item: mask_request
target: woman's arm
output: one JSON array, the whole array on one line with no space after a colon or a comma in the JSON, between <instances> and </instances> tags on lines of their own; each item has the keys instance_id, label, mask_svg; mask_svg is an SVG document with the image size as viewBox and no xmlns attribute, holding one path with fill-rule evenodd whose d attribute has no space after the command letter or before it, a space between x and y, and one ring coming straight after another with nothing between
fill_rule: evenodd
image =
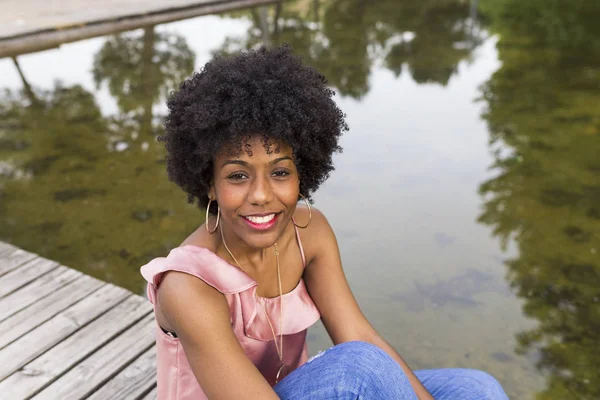
<instances>
[{"instance_id":1,"label":"woman's arm","mask_svg":"<svg viewBox=\"0 0 600 400\"><path fill-rule=\"evenodd\" d=\"M170 271L165 274L158 290L158 305L162 313L177 334L196 379L209 399L278 399L278 396L244 352L231 328L229 309L225 296L199 279L185 273Z\"/></svg>"},{"instance_id":2,"label":"woman's arm","mask_svg":"<svg viewBox=\"0 0 600 400\"><path fill-rule=\"evenodd\" d=\"M317 210L313 210L311 223L302 236L305 247L313 249L304 277L310 294L321 314L322 320L334 344L352 341L362 341L371 343L378 346L396 360L407 376L415 392L420 400L428 400L433 399L402 358L374 329L362 313L349 287L342 268L337 241L333 232L324 215Z\"/></svg>"}]
</instances>

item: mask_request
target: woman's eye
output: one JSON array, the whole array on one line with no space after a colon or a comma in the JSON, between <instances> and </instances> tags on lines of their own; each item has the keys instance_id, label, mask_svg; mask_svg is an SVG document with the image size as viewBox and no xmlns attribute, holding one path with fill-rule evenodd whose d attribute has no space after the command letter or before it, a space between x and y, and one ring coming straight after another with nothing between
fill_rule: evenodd
<instances>
[{"instance_id":1,"label":"woman's eye","mask_svg":"<svg viewBox=\"0 0 600 400\"><path fill-rule=\"evenodd\" d=\"M290 175L288 171L282 170L278 170L280 171L274 171L272 175L276 177L284 177Z\"/></svg>"},{"instance_id":2,"label":"woman's eye","mask_svg":"<svg viewBox=\"0 0 600 400\"><path fill-rule=\"evenodd\" d=\"M241 173L235 173L228 176L228 179L235 180L242 180L246 178L246 175Z\"/></svg>"}]
</instances>

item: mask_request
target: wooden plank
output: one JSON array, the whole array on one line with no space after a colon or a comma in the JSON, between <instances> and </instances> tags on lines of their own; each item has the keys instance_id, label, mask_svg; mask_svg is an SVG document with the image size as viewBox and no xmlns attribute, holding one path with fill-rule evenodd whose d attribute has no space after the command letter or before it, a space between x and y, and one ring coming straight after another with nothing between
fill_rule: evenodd
<instances>
[{"instance_id":1,"label":"wooden plank","mask_svg":"<svg viewBox=\"0 0 600 400\"><path fill-rule=\"evenodd\" d=\"M155 344L155 323L153 313L149 315L133 326L89 357L81 362L33 398L37 400L52 399L82 399L86 398L99 388L103 383L109 380L144 352Z\"/></svg>"},{"instance_id":2,"label":"wooden plank","mask_svg":"<svg viewBox=\"0 0 600 400\"><path fill-rule=\"evenodd\" d=\"M62 0L58 2L41 2L37 0L3 0L3 14L0 18L0 37L9 37L29 34L36 32L58 29L62 30L74 27L79 27L87 24L110 20L115 20L162 12L174 9L194 7L200 6L205 3L213 3L219 0L170 0L166 2L162 0ZM14 22L21 18L20 25Z\"/></svg>"},{"instance_id":3,"label":"wooden plank","mask_svg":"<svg viewBox=\"0 0 600 400\"><path fill-rule=\"evenodd\" d=\"M104 282L83 274L75 280L70 282L53 293L19 312L0 322L0 353L2 348L53 317L57 314L80 300L105 284Z\"/></svg>"},{"instance_id":4,"label":"wooden plank","mask_svg":"<svg viewBox=\"0 0 600 400\"><path fill-rule=\"evenodd\" d=\"M58 263L50 260L38 257L31 260L22 266L0 277L0 298L16 290L32 281L38 277L50 271L58 266Z\"/></svg>"},{"instance_id":5,"label":"wooden plank","mask_svg":"<svg viewBox=\"0 0 600 400\"><path fill-rule=\"evenodd\" d=\"M27 398L38 392L80 361L104 345L109 340L119 340L118 335L138 321L152 312L152 308L146 300L139 296L130 296L124 301L78 331L17 371L0 383L0 393L8 394L10 398Z\"/></svg>"},{"instance_id":6,"label":"wooden plank","mask_svg":"<svg viewBox=\"0 0 600 400\"><path fill-rule=\"evenodd\" d=\"M146 396L141 399L142 400L156 400L157 398L157 387L154 387Z\"/></svg>"},{"instance_id":7,"label":"wooden plank","mask_svg":"<svg viewBox=\"0 0 600 400\"><path fill-rule=\"evenodd\" d=\"M5 253L11 251L13 251L18 248L8 243L0 241L0 256Z\"/></svg>"},{"instance_id":8,"label":"wooden plank","mask_svg":"<svg viewBox=\"0 0 600 400\"><path fill-rule=\"evenodd\" d=\"M153 346L117 375L102 386L99 390L89 397L86 400L109 400L138 399L150 388L156 385L156 347Z\"/></svg>"},{"instance_id":9,"label":"wooden plank","mask_svg":"<svg viewBox=\"0 0 600 400\"><path fill-rule=\"evenodd\" d=\"M161 10L149 14L143 13L129 17L118 11L117 16L88 24L75 20L68 24L66 29L55 29L23 32L17 37L13 28L8 31L2 29L3 25L0 20L0 58L19 55L56 47L69 42L126 31L173 21L177 21L202 15L212 14L232 10L274 3L282 0L212 0L209 3L195 7L170 8ZM118 10L122 8L123 0L111 0L120 3L114 7L106 6L107 2L105 0L99 9L106 8ZM69 6L63 5L64 1L57 3L61 9L61 14L68 14ZM88 5L86 0L79 0L86 8L88 12L92 9ZM2 4L2 11L11 9L11 7ZM44 7L35 6L44 13ZM28 12L26 20L32 20ZM170 3L160 0L156 0L163 4ZM97 10L93 10L91 15L95 15ZM20 3L24 1L13 0ZM4 13L0 13L1 19Z\"/></svg>"},{"instance_id":10,"label":"wooden plank","mask_svg":"<svg viewBox=\"0 0 600 400\"><path fill-rule=\"evenodd\" d=\"M112 285L106 285L81 301L63 311L17 340L0 350L0 382L18 369L84 326L123 300L131 295L126 290Z\"/></svg>"},{"instance_id":11,"label":"wooden plank","mask_svg":"<svg viewBox=\"0 0 600 400\"><path fill-rule=\"evenodd\" d=\"M12 271L18 267L31 260L38 257L37 255L23 250L21 249L15 248L0 255L0 276Z\"/></svg>"},{"instance_id":12,"label":"wooden plank","mask_svg":"<svg viewBox=\"0 0 600 400\"><path fill-rule=\"evenodd\" d=\"M0 321L1 321L32 304L38 300L55 291L82 274L74 270L59 265L57 268L40 277L27 285L19 289L4 297L0 298Z\"/></svg>"}]
</instances>

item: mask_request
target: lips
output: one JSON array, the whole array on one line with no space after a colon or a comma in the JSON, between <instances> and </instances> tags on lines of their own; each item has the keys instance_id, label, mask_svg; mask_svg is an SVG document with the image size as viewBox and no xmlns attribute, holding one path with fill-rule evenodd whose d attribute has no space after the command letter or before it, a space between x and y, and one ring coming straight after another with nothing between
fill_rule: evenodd
<instances>
[{"instance_id":1,"label":"lips","mask_svg":"<svg viewBox=\"0 0 600 400\"><path fill-rule=\"evenodd\" d=\"M280 213L268 213L270 214L250 215L246 216L242 216L243 220L252 228L258 230L265 230L269 229L274 226L280 215Z\"/></svg>"},{"instance_id":2,"label":"lips","mask_svg":"<svg viewBox=\"0 0 600 400\"><path fill-rule=\"evenodd\" d=\"M270 222L275 216L274 212L273 214L269 214L265 216L250 216L244 217L247 219L252 222L256 224L264 224Z\"/></svg>"}]
</instances>

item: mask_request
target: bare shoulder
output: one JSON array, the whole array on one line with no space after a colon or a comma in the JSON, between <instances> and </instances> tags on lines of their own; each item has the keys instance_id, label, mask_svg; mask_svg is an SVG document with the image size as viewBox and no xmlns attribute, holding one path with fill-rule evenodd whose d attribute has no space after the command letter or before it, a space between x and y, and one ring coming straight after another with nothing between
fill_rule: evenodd
<instances>
[{"instance_id":1,"label":"bare shoulder","mask_svg":"<svg viewBox=\"0 0 600 400\"><path fill-rule=\"evenodd\" d=\"M206 317L207 312L214 318L220 318L229 319L229 309L224 295L197 277L183 272L169 271L164 274L157 291L157 300L156 317L159 323L164 329L177 331L178 336L182 336L188 325L186 321L190 318L202 314Z\"/></svg>"},{"instance_id":2,"label":"bare shoulder","mask_svg":"<svg viewBox=\"0 0 600 400\"><path fill-rule=\"evenodd\" d=\"M157 290L157 305L155 313L158 324L163 328L170 331L176 331L176 320L181 317L183 311L189 311L193 312L195 307L200 304L210 307L213 302L222 303L226 300L222 294L200 279L187 273L175 271L166 271ZM215 246L214 235L209 234L206 229L203 223L187 237L179 246L191 245L206 248L214 252Z\"/></svg>"},{"instance_id":3,"label":"bare shoulder","mask_svg":"<svg viewBox=\"0 0 600 400\"><path fill-rule=\"evenodd\" d=\"M192 245L201 247L206 248L212 251L216 250L216 242L215 240L216 234L210 234L206 229L205 224L202 224L194 231L182 242L180 246L188 245Z\"/></svg>"},{"instance_id":4,"label":"bare shoulder","mask_svg":"<svg viewBox=\"0 0 600 400\"><path fill-rule=\"evenodd\" d=\"M213 296L215 293L223 297L222 294L201 279L188 273L170 270L165 273L158 288L158 300L162 299L172 303L172 299L177 298L181 301L191 298L198 301L198 297L220 297L218 296Z\"/></svg>"},{"instance_id":5,"label":"bare shoulder","mask_svg":"<svg viewBox=\"0 0 600 400\"><path fill-rule=\"evenodd\" d=\"M323 212L311 206L310 218L311 222L305 229L299 229L300 235L307 260L307 265L313 259L318 256L320 252L325 251L333 245L337 246L335 235L326 217ZM309 213L308 208L299 206L296 211L294 218L298 225L305 225L309 218Z\"/></svg>"}]
</instances>

